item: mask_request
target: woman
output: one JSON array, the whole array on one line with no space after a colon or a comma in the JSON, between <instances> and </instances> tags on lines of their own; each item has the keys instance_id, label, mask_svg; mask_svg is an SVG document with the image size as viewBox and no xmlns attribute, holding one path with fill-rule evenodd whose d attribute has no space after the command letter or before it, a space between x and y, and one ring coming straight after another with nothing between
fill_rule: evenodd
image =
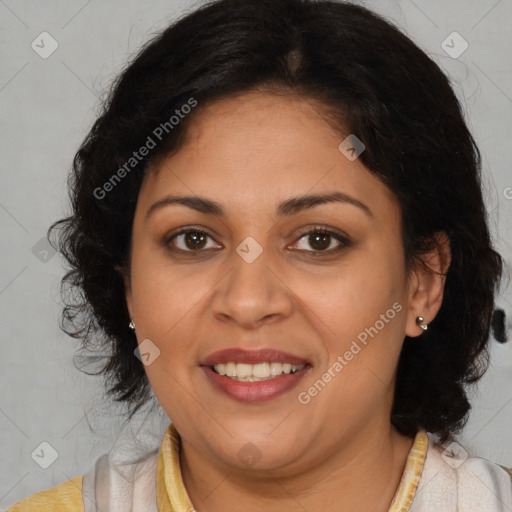
<instances>
[{"instance_id":1,"label":"woman","mask_svg":"<svg viewBox=\"0 0 512 512\"><path fill-rule=\"evenodd\" d=\"M69 302L64 312L65 330L87 344L101 336L112 355L101 371L107 377L111 396L129 405L132 414L154 394L171 421L158 450L126 466L122 475L106 455L86 474L29 497L9 510L265 511L284 510L430 511L512 510L512 483L508 469L469 454L451 438L465 423L470 408L465 389L485 372L489 326L502 263L491 243L481 191L479 154L448 81L437 65L392 25L362 7L338 2L301 0L222 0L208 4L178 21L145 47L117 81L103 111L76 156L71 184L73 213L50 229L61 228L59 248L73 267L63 281L81 290L83 302Z\"/></svg>"}]
</instances>

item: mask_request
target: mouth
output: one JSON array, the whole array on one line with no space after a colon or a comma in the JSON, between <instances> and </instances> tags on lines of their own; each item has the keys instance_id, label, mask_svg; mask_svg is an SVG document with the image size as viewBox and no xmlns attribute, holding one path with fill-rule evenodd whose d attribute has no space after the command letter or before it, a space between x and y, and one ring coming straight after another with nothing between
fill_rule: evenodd
<instances>
[{"instance_id":1,"label":"mouth","mask_svg":"<svg viewBox=\"0 0 512 512\"><path fill-rule=\"evenodd\" d=\"M213 353L201 361L200 366L214 389L221 392L238 401L249 402L257 402L276 398L295 387L302 378L312 367L310 362L294 355L271 349L263 349L250 351L241 349L228 349Z\"/></svg>"},{"instance_id":2,"label":"mouth","mask_svg":"<svg viewBox=\"0 0 512 512\"><path fill-rule=\"evenodd\" d=\"M266 362L254 364L238 363L231 361L227 363L221 363L211 366L210 369L219 375L224 376L232 380L242 382L256 382L272 380L284 375L288 375L296 373L304 368L306 364L295 365L287 362L283 363L275 361L271 362Z\"/></svg>"}]
</instances>

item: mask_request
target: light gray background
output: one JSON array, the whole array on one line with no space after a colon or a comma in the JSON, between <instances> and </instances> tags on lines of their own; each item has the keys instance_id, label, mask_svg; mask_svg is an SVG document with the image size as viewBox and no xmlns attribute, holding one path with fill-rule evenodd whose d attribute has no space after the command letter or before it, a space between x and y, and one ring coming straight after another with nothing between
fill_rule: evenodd
<instances>
[{"instance_id":1,"label":"light gray background","mask_svg":"<svg viewBox=\"0 0 512 512\"><path fill-rule=\"evenodd\" d=\"M0 196L1 250L0 296L2 334L0 428L0 507L6 508L29 494L83 474L99 455L109 450L119 430L119 422L108 402L102 400L101 378L87 377L74 368L72 359L77 342L63 334L57 326L60 309L59 282L64 272L61 257L43 253L40 244L49 225L67 211L66 177L74 154L98 113L99 97L129 58L153 33L200 2L170 0L136 1L91 0L55 1L0 0L1 75L0 80L2 186ZM510 270L512 221L512 175L511 171L512 91L510 64L512 0L380 0L365 4L398 23L449 75L466 112L470 126L483 153L486 196L496 243ZM459 442L468 451L512 467L512 341L503 346L492 341L492 366L472 395L473 411ZM46 470L35 463L30 454L45 440L58 452L58 459ZM441 43L456 30L470 46L455 60L442 49ZM44 60L30 46L45 30L58 42L58 49ZM512 295L508 286L497 300L512 319Z\"/></svg>"}]
</instances>

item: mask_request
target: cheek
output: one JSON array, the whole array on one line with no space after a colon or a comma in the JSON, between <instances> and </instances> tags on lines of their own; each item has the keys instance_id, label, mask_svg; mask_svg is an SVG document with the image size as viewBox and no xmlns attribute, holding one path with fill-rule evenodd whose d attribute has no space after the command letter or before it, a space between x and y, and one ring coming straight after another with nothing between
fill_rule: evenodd
<instances>
[{"instance_id":1,"label":"cheek","mask_svg":"<svg viewBox=\"0 0 512 512\"><path fill-rule=\"evenodd\" d=\"M185 318L201 300L208 286L208 280L202 279L192 265L175 266L171 264L170 260L158 252L140 251L140 254L134 253L132 263L132 288L134 313L138 319L137 323L156 339L164 339L180 324L187 323L180 320Z\"/></svg>"},{"instance_id":2,"label":"cheek","mask_svg":"<svg viewBox=\"0 0 512 512\"><path fill-rule=\"evenodd\" d=\"M193 342L197 336L197 314L207 291L208 283L204 282L190 271L172 271L169 266L148 258L140 258L134 255L133 262L132 286L134 315L136 319L136 333L139 344L148 338L154 346L158 356L151 365L144 366L156 397L164 403L175 403L183 394L183 388L189 388L190 371L197 365L197 344Z\"/></svg>"},{"instance_id":3,"label":"cheek","mask_svg":"<svg viewBox=\"0 0 512 512\"><path fill-rule=\"evenodd\" d=\"M316 326L322 326L324 347L328 355L323 368L318 371L313 380L318 379L319 374L329 370L337 376L331 380L337 382L331 388L331 399L348 407L362 407L382 399L382 395L388 392L393 383L395 371L405 332L405 314L406 309L405 274L400 254L382 248L377 258L374 251L360 252L355 261L343 268L324 285L317 287L315 293L310 294L308 305L317 315ZM324 374L328 381L330 376Z\"/></svg>"},{"instance_id":4,"label":"cheek","mask_svg":"<svg viewBox=\"0 0 512 512\"><path fill-rule=\"evenodd\" d=\"M401 258L394 253L387 254L382 250L368 248L357 253L349 260L330 275L314 283L309 288L307 304L314 309L331 329L331 338L345 340L349 337L354 337L367 327L371 326L397 301L404 307L405 293L405 279ZM390 315L394 315L395 311L391 311Z\"/></svg>"}]
</instances>

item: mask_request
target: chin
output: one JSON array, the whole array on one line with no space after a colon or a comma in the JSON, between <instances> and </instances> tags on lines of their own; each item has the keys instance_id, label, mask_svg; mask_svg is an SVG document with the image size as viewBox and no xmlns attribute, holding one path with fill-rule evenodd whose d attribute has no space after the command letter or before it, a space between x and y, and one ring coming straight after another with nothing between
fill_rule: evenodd
<instances>
[{"instance_id":1,"label":"chin","mask_svg":"<svg viewBox=\"0 0 512 512\"><path fill-rule=\"evenodd\" d=\"M240 469L248 469L256 472L261 471L274 471L286 466L296 460L298 455L298 446L293 440L293 436L284 437L280 435L271 436L256 434L253 436L247 431L241 432L239 436L234 435L233 439L229 443L229 448L225 445L220 448L222 452L222 458L229 458L228 464L236 467Z\"/></svg>"}]
</instances>

